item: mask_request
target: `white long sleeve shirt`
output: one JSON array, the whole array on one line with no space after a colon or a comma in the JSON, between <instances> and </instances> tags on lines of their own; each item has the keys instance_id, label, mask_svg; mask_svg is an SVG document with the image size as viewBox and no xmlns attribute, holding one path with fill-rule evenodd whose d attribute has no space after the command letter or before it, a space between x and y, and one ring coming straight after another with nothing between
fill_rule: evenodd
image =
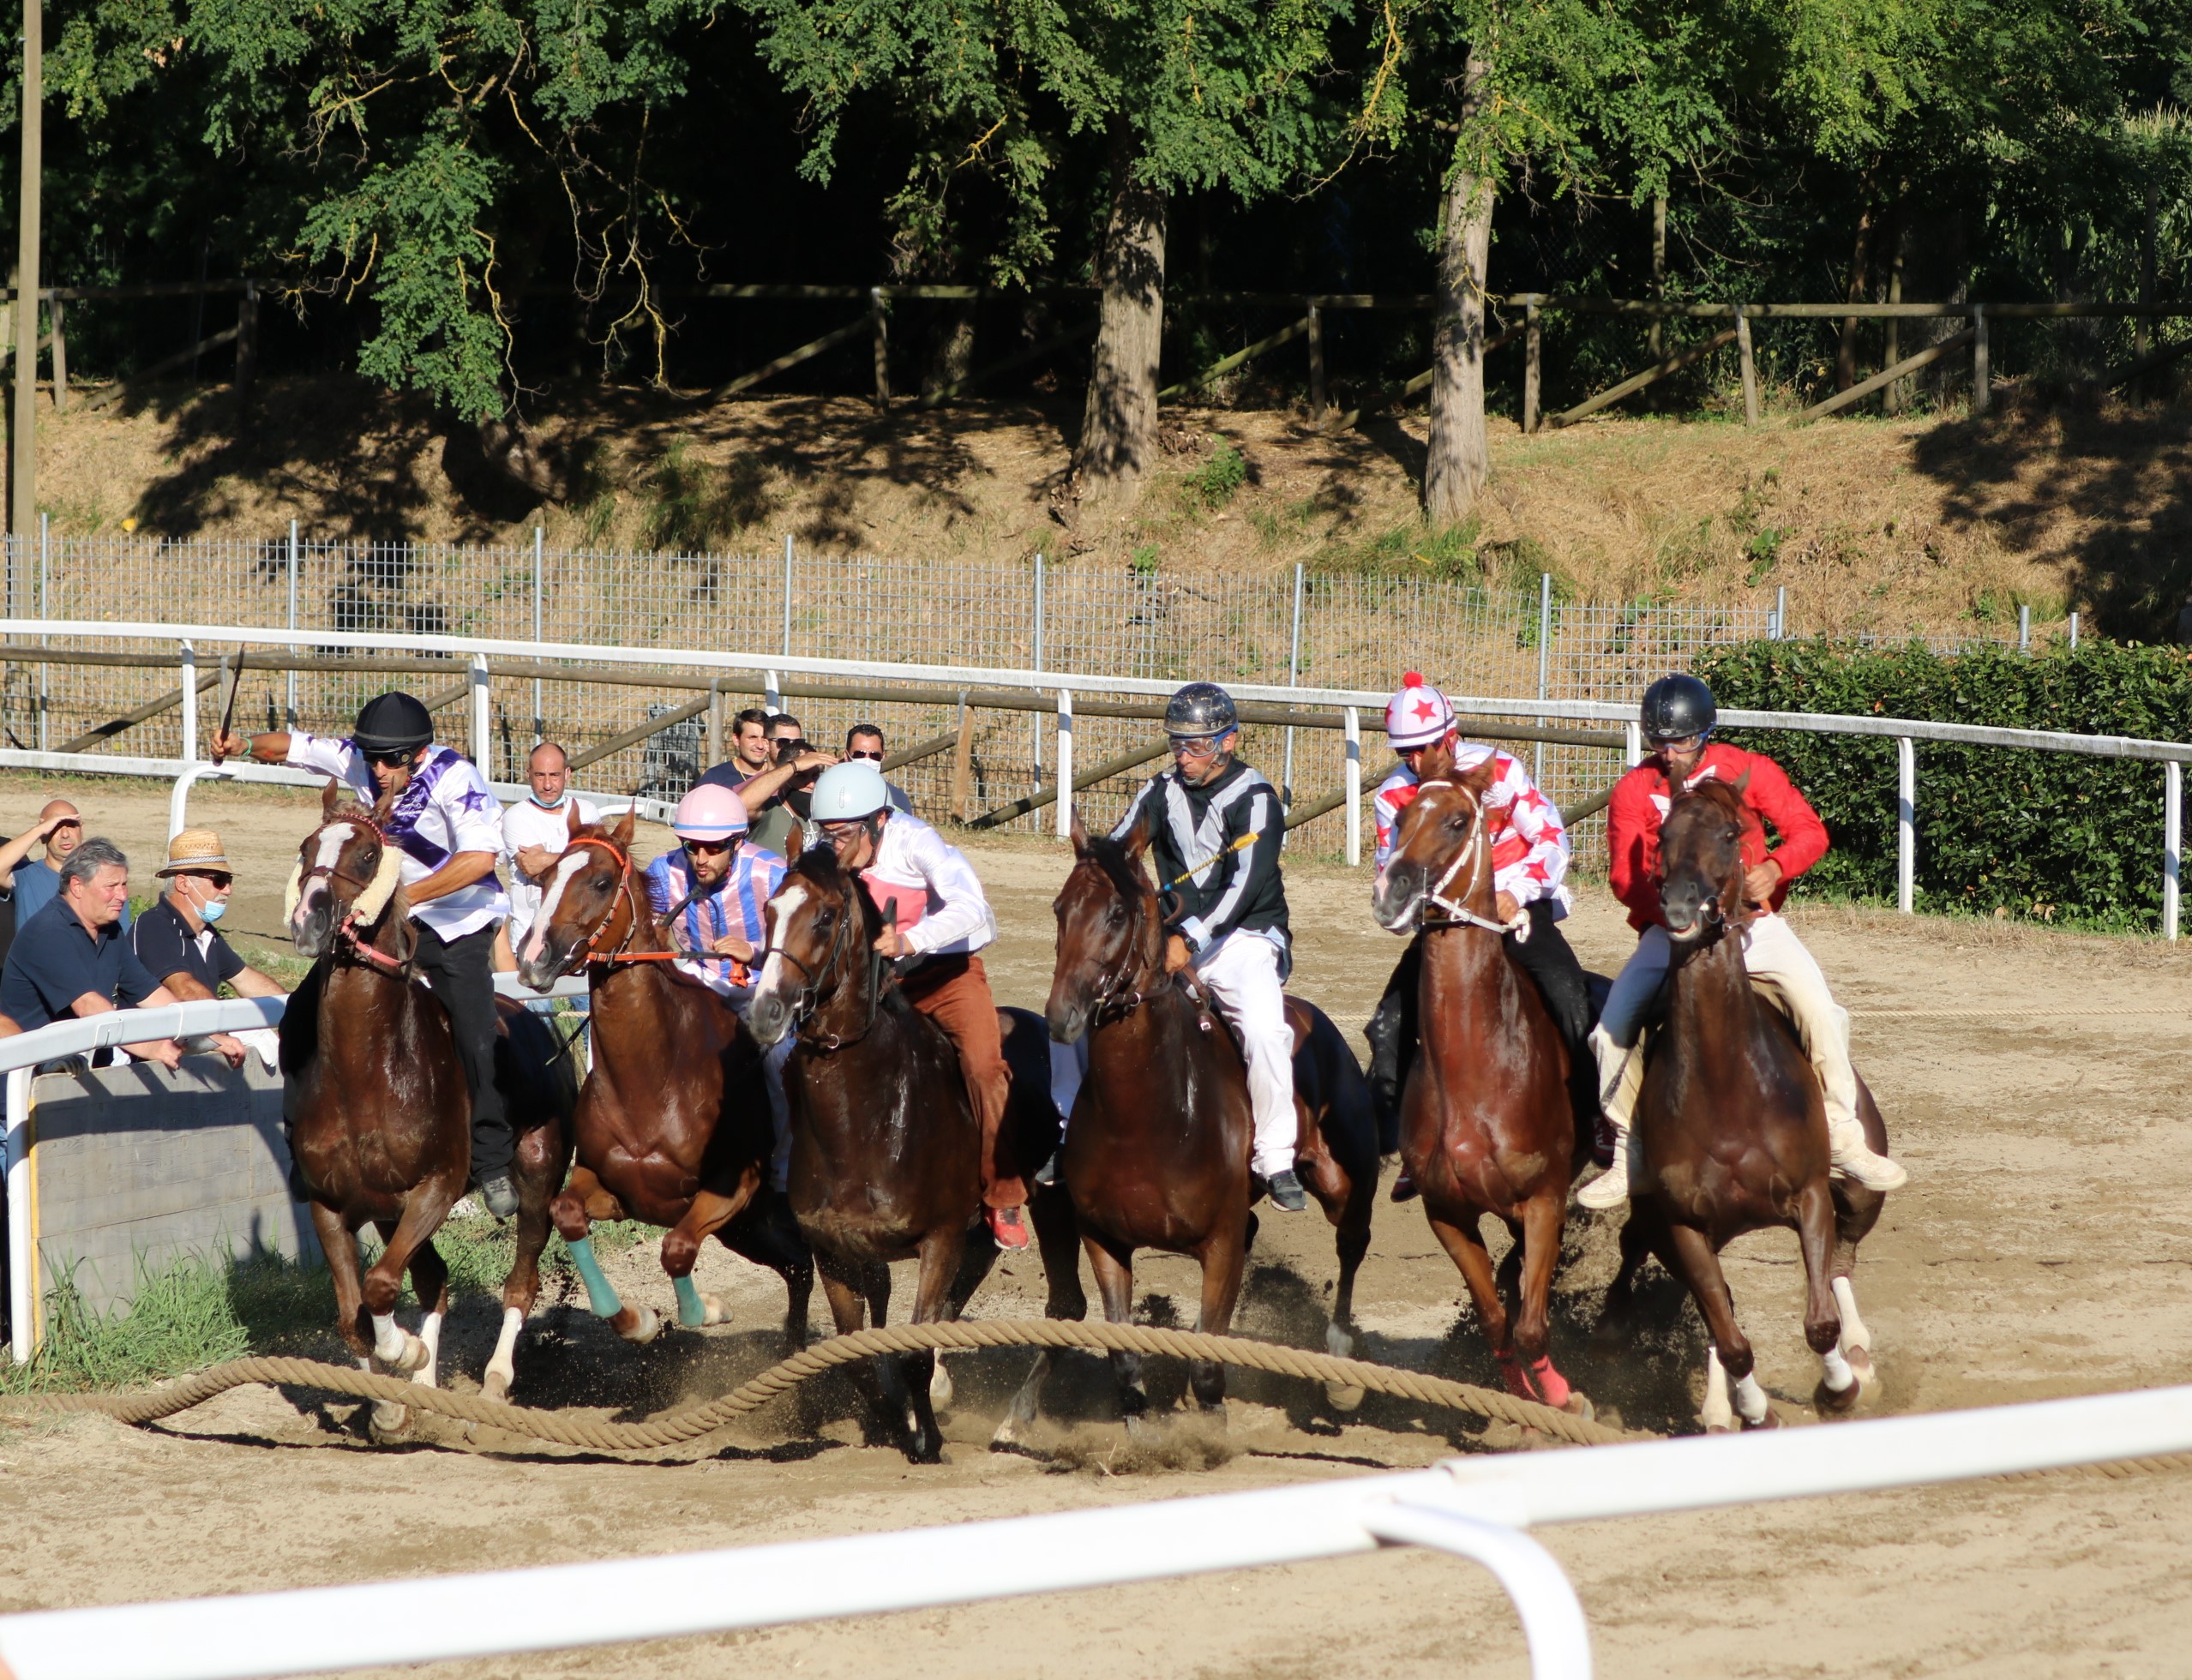
<instances>
[{"instance_id":1,"label":"white long sleeve shirt","mask_svg":"<svg viewBox=\"0 0 2192 1680\"><path fill-rule=\"evenodd\" d=\"M581 823L592 825L599 821L599 813L592 802L567 793L563 802L550 810L527 798L507 807L501 820L502 860L509 867L510 937L513 950L521 945L542 902L542 887L523 873L517 855L526 847L537 845L553 855L560 855L568 843L568 805L576 802Z\"/></svg>"},{"instance_id":2,"label":"white long sleeve shirt","mask_svg":"<svg viewBox=\"0 0 2192 1680\"><path fill-rule=\"evenodd\" d=\"M926 822L907 813L895 812L885 822L874 861L862 873L872 894L889 914L913 951L922 953L968 954L981 950L997 938L997 925L981 881L963 854Z\"/></svg>"},{"instance_id":3,"label":"white long sleeve shirt","mask_svg":"<svg viewBox=\"0 0 2192 1680\"><path fill-rule=\"evenodd\" d=\"M434 750L396 801L385 827L389 839L399 849L401 880L407 886L429 875L457 853L477 852L500 858L504 844L501 807L477 768L446 745ZM411 917L448 941L490 926L507 916L510 904L499 878L490 873L471 885L413 909ZM286 764L339 777L369 808L380 796L365 758L348 739L291 733Z\"/></svg>"}]
</instances>

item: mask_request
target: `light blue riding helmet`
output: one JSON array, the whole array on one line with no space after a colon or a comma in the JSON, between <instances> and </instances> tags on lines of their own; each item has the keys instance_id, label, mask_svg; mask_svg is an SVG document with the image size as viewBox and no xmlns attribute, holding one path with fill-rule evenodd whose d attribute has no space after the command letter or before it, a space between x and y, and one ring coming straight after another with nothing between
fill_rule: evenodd
<instances>
[{"instance_id":1,"label":"light blue riding helmet","mask_svg":"<svg viewBox=\"0 0 2192 1680\"><path fill-rule=\"evenodd\" d=\"M850 760L827 767L815 783L810 799L810 815L816 823L854 821L866 819L886 809L890 802L888 786L880 771L868 760Z\"/></svg>"}]
</instances>

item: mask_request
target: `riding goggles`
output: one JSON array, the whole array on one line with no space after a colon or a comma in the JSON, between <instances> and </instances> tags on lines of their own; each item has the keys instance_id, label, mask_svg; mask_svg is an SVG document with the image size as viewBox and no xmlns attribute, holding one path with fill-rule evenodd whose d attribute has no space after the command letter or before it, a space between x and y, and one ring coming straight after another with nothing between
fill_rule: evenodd
<instances>
[{"instance_id":1,"label":"riding goggles","mask_svg":"<svg viewBox=\"0 0 2192 1680\"><path fill-rule=\"evenodd\" d=\"M1216 753L1221 736L1209 735L1187 736L1173 736L1169 738L1170 749L1174 756L1200 758L1213 756Z\"/></svg>"}]
</instances>

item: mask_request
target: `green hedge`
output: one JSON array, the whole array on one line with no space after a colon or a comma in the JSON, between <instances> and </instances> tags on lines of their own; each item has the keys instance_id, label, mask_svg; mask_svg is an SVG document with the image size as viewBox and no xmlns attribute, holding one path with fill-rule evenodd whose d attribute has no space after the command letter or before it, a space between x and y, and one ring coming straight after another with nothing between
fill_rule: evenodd
<instances>
[{"instance_id":1,"label":"green hedge","mask_svg":"<svg viewBox=\"0 0 2192 1680\"><path fill-rule=\"evenodd\" d=\"M2117 928L2157 928L2160 914L2164 771L2160 764L1918 742L1916 906L1926 911L2010 915ZM1724 707L1879 716L2192 741L2192 663L2183 650L2099 643L2034 655L1992 647L1945 656L1922 646L1859 647L1820 642L1765 642L1717 650L1697 666ZM1834 849L1799 885L1814 895L1893 901L1897 853L1895 742L1891 739L1731 729L1725 738L1777 759L1823 814Z\"/></svg>"}]
</instances>

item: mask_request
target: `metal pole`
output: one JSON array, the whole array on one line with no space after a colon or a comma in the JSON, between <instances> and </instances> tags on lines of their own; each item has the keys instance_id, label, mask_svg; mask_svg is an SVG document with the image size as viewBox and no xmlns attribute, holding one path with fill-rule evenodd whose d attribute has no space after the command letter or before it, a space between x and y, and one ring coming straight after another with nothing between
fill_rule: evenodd
<instances>
[{"instance_id":1,"label":"metal pole","mask_svg":"<svg viewBox=\"0 0 2192 1680\"><path fill-rule=\"evenodd\" d=\"M778 672L771 670L764 673L764 698L766 709L773 715L784 711L780 681Z\"/></svg>"},{"instance_id":2,"label":"metal pole","mask_svg":"<svg viewBox=\"0 0 2192 1680\"><path fill-rule=\"evenodd\" d=\"M181 715L182 737L181 759L187 763L197 759L197 696L195 654L193 645L187 639L180 644L180 669L182 699Z\"/></svg>"},{"instance_id":3,"label":"metal pole","mask_svg":"<svg viewBox=\"0 0 2192 1680\"><path fill-rule=\"evenodd\" d=\"M2081 623L2081 614L2074 609L2069 615L2068 628L2068 639L2069 648L2074 651L2079 646Z\"/></svg>"},{"instance_id":4,"label":"metal pole","mask_svg":"<svg viewBox=\"0 0 2192 1680\"><path fill-rule=\"evenodd\" d=\"M1033 634L1033 670L1039 673L1044 669L1046 616L1045 608L1046 563L1044 555L1038 551L1034 561ZM1035 785L1039 789L1042 783L1044 759L1040 714L1031 717L1031 746Z\"/></svg>"},{"instance_id":5,"label":"metal pole","mask_svg":"<svg viewBox=\"0 0 2192 1680\"><path fill-rule=\"evenodd\" d=\"M2031 629L2030 608L2028 604L2020 604L2018 621L2019 626L2018 644L2020 651L2028 652L2030 649L2030 633Z\"/></svg>"},{"instance_id":6,"label":"metal pole","mask_svg":"<svg viewBox=\"0 0 2192 1680\"><path fill-rule=\"evenodd\" d=\"M1973 333L1972 412L1976 415L1987 413L1991 402L1991 365L1988 324L1983 304L1972 307L1970 317Z\"/></svg>"},{"instance_id":7,"label":"metal pole","mask_svg":"<svg viewBox=\"0 0 2192 1680\"><path fill-rule=\"evenodd\" d=\"M2175 942L2179 935L2181 866L2183 766L2177 760L2167 760L2165 765L2165 848L2163 894L2163 918L2165 939Z\"/></svg>"},{"instance_id":8,"label":"metal pole","mask_svg":"<svg viewBox=\"0 0 2192 1680\"><path fill-rule=\"evenodd\" d=\"M1627 767L1634 768L1641 763L1644 755L1641 721L1631 719L1624 726L1624 761Z\"/></svg>"},{"instance_id":9,"label":"metal pole","mask_svg":"<svg viewBox=\"0 0 2192 1680\"><path fill-rule=\"evenodd\" d=\"M1897 737L1898 783L1898 910L1904 915L1913 914L1916 842L1915 829L1915 765L1914 741L1909 737Z\"/></svg>"},{"instance_id":10,"label":"metal pole","mask_svg":"<svg viewBox=\"0 0 2192 1680\"><path fill-rule=\"evenodd\" d=\"M1305 563L1297 562L1294 583L1288 675L1288 687L1299 687L1299 678L1305 574ZM1282 808L1289 809L1294 801L1295 731L1290 724L1284 734L1284 760L1281 789Z\"/></svg>"},{"instance_id":11,"label":"metal pole","mask_svg":"<svg viewBox=\"0 0 2192 1680\"><path fill-rule=\"evenodd\" d=\"M36 381L38 351L42 160L42 0L25 0L22 18L22 60L20 123L19 249L17 275L14 417L14 482L9 530L18 538L27 539L36 501Z\"/></svg>"},{"instance_id":12,"label":"metal pole","mask_svg":"<svg viewBox=\"0 0 2192 1680\"><path fill-rule=\"evenodd\" d=\"M293 519L290 523L288 547L288 627L292 633L297 629L298 619L298 573L300 561L298 522ZM285 726L293 731L297 722L297 675L293 669L287 674ZM297 651L297 644L292 638L288 649L293 656Z\"/></svg>"},{"instance_id":13,"label":"metal pole","mask_svg":"<svg viewBox=\"0 0 2192 1680\"><path fill-rule=\"evenodd\" d=\"M782 656L788 658L791 654L793 571L794 564L794 537L788 531L784 539L782 589Z\"/></svg>"},{"instance_id":14,"label":"metal pole","mask_svg":"<svg viewBox=\"0 0 2192 1680\"><path fill-rule=\"evenodd\" d=\"M1358 867L1361 861L1361 793L1362 789L1360 723L1359 707L1343 708L1343 777L1345 820L1345 858L1348 867Z\"/></svg>"},{"instance_id":15,"label":"metal pole","mask_svg":"<svg viewBox=\"0 0 2192 1680\"><path fill-rule=\"evenodd\" d=\"M1552 614L1552 580L1550 573L1541 573L1539 619L1539 650L1538 699L1549 699L1549 661ZM1534 747L1533 780L1542 785L1544 743L1539 742ZM1543 713L1538 717L1539 727L1544 728L1546 721Z\"/></svg>"},{"instance_id":16,"label":"metal pole","mask_svg":"<svg viewBox=\"0 0 2192 1680\"><path fill-rule=\"evenodd\" d=\"M1062 688L1058 691L1056 756L1059 795L1055 801L1056 815L1055 832L1060 838L1070 839L1074 808L1072 792L1074 758L1072 695L1070 690Z\"/></svg>"},{"instance_id":17,"label":"metal pole","mask_svg":"<svg viewBox=\"0 0 2192 1680\"><path fill-rule=\"evenodd\" d=\"M472 761L483 775L490 775L491 729L489 672L486 655L472 654L470 667L470 719Z\"/></svg>"},{"instance_id":18,"label":"metal pole","mask_svg":"<svg viewBox=\"0 0 2192 1680\"><path fill-rule=\"evenodd\" d=\"M543 640L543 531L541 526L536 525L533 535L532 616L533 641L537 644ZM537 747L545 737L543 681L536 677L532 688L533 742Z\"/></svg>"},{"instance_id":19,"label":"metal pole","mask_svg":"<svg viewBox=\"0 0 2192 1680\"><path fill-rule=\"evenodd\" d=\"M1787 635L1786 617L1787 590L1786 585L1777 586L1777 599L1774 616L1772 639L1776 640L1786 639Z\"/></svg>"}]
</instances>

